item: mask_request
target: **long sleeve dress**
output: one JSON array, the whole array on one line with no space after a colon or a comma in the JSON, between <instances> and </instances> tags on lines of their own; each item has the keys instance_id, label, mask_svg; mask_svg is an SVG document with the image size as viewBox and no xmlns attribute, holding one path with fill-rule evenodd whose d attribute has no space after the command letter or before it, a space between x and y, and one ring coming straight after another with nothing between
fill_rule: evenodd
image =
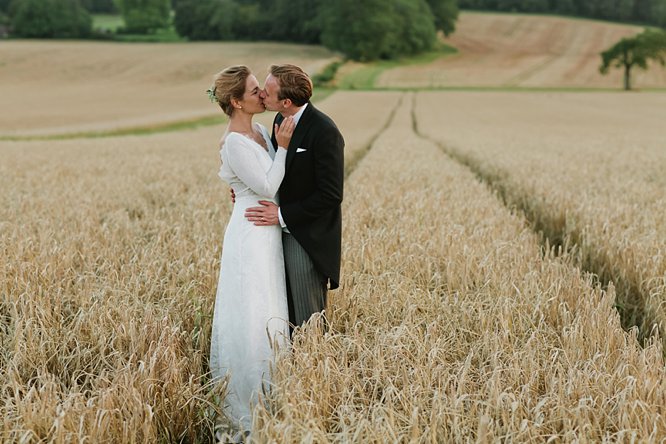
<instances>
[{"instance_id":1,"label":"long sleeve dress","mask_svg":"<svg viewBox=\"0 0 666 444\"><path fill-rule=\"evenodd\" d=\"M232 132L228 134L221 149L222 166L218 175L234 189L236 201L225 232L212 329L210 365L213 378L230 377L224 406L225 412L242 430L250 430L252 405L257 402L258 394L270 384L269 369L275 355L272 345L276 342L282 345L288 341L288 310L281 231L280 226L256 226L244 217L247 207L260 206L257 200L269 200L277 203L277 192L284 175L287 150L278 148L275 152L266 128L257 123L268 146L268 151L251 139L239 133Z\"/></svg>"}]
</instances>

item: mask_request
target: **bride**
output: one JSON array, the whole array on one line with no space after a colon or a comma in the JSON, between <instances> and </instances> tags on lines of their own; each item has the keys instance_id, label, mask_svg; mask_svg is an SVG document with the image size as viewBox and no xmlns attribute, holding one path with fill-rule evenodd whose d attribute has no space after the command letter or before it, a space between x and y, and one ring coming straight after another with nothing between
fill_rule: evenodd
<instances>
[{"instance_id":1,"label":"bride","mask_svg":"<svg viewBox=\"0 0 666 444\"><path fill-rule=\"evenodd\" d=\"M259 401L259 394L268 389L270 366L274 358L273 344L285 344L288 340L288 312L281 229L280 225L258 226L244 218L245 209L258 205L258 200L271 200L277 203L277 192L284 175L287 150L294 128L293 118L286 119L275 131L278 147L274 148L266 128L252 121L254 115L265 111L258 81L246 66L232 66L217 74L213 86L208 92L211 99L231 118L221 142L221 167L218 175L229 184L235 193L235 204L225 232L213 320L210 360L211 372L214 379L229 377L227 394L224 405L225 412L242 434L247 434L251 427L253 405Z\"/></svg>"}]
</instances>

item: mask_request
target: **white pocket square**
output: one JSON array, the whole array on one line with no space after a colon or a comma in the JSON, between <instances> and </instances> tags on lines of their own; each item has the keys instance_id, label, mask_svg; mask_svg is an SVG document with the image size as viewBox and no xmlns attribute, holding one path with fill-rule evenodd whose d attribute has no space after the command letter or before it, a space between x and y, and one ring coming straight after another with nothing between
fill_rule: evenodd
<instances>
[{"instance_id":1,"label":"white pocket square","mask_svg":"<svg viewBox=\"0 0 666 444\"><path fill-rule=\"evenodd\" d=\"M299 153L307 151L307 149L301 148L297 148L296 151L296 153Z\"/></svg>"}]
</instances>

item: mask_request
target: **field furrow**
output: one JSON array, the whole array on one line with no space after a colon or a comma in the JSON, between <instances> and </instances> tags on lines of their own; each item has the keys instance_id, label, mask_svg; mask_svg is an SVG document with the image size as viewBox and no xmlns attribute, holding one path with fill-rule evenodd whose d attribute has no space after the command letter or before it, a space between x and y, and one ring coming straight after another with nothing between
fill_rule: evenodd
<instances>
[{"instance_id":1,"label":"field furrow","mask_svg":"<svg viewBox=\"0 0 666 444\"><path fill-rule=\"evenodd\" d=\"M580 266L597 274L603 282L613 281L618 291L618 307L623 315L625 327L638 326L642 336L651 334L656 326L663 333L666 312L663 307L666 300L666 226L662 223L666 210L666 155L663 150L664 135L661 122L666 97L660 94L644 94L626 97L610 94L483 94L456 94L424 93L419 95L416 113L420 131L443 146L446 150L471 167L486 181L499 190L508 203L524 210L533 223L555 243L575 244ZM433 107L439 108L439 114L432 114ZM617 112L620 105L626 111Z\"/></svg>"},{"instance_id":2,"label":"field furrow","mask_svg":"<svg viewBox=\"0 0 666 444\"><path fill-rule=\"evenodd\" d=\"M660 412L666 390L661 344L640 348L635 335L624 332L613 306L614 294L595 287L592 278L570 265L570 258L544 254L536 236L521 217L512 213L465 167L451 160L434 144L417 136L412 129L409 105L400 107L390 125L346 182L343 279L342 289L331 295L329 309L330 328L323 335L316 324L298 334L290 354L277 365L275 390L268 409L258 407L254 435L259 442L456 442L505 440L519 442L554 439L565 442L639 439L651 442L666 433L666 422Z\"/></svg>"}]
</instances>

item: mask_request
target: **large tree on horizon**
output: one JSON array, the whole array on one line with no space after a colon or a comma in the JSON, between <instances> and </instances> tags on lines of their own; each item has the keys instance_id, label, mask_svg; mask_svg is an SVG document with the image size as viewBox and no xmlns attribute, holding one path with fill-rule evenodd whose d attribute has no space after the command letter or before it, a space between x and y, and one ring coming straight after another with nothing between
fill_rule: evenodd
<instances>
[{"instance_id":1,"label":"large tree on horizon","mask_svg":"<svg viewBox=\"0 0 666 444\"><path fill-rule=\"evenodd\" d=\"M602 74L606 74L611 67L624 68L624 89L629 91L632 87L631 78L631 69L636 66L642 69L647 69L649 60L652 60L664 66L666 65L666 31L645 30L644 32L633 37L624 38L608 49L601 53L602 63L599 69Z\"/></svg>"},{"instance_id":2,"label":"large tree on horizon","mask_svg":"<svg viewBox=\"0 0 666 444\"><path fill-rule=\"evenodd\" d=\"M10 7L12 34L19 37L36 38L77 38L90 36L92 28L92 18L78 0L13 0Z\"/></svg>"},{"instance_id":3,"label":"large tree on horizon","mask_svg":"<svg viewBox=\"0 0 666 444\"><path fill-rule=\"evenodd\" d=\"M437 30L440 30L447 36L454 32L455 28L455 24L459 14L458 5L456 0L426 0L431 10L435 20L435 26Z\"/></svg>"},{"instance_id":4,"label":"large tree on horizon","mask_svg":"<svg viewBox=\"0 0 666 444\"><path fill-rule=\"evenodd\" d=\"M171 0L115 0L117 7L124 19L126 30L133 33L146 34L167 26L169 23L171 11Z\"/></svg>"},{"instance_id":5,"label":"large tree on horizon","mask_svg":"<svg viewBox=\"0 0 666 444\"><path fill-rule=\"evenodd\" d=\"M361 2L357 0L329 0L321 6L320 14L322 26L321 42L325 47L342 52L349 58L360 61L369 61L379 59L390 59L418 53L433 47L436 39L435 19L430 8L425 0L365 0Z\"/></svg>"}]
</instances>

